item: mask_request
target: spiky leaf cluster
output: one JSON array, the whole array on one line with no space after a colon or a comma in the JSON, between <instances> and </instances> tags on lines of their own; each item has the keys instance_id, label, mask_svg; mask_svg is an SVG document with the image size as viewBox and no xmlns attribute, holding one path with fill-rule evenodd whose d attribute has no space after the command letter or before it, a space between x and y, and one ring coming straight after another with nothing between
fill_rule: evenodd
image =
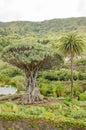
<instances>
[{"instance_id":1,"label":"spiky leaf cluster","mask_svg":"<svg viewBox=\"0 0 86 130\"><path fill-rule=\"evenodd\" d=\"M80 54L83 50L84 45L83 38L76 33L75 33L71 32L73 33L68 33L67 35L62 37L60 40L62 44L61 45L60 50L63 51L64 54L66 55L70 55L70 54L72 50L73 55L80 55Z\"/></svg>"}]
</instances>

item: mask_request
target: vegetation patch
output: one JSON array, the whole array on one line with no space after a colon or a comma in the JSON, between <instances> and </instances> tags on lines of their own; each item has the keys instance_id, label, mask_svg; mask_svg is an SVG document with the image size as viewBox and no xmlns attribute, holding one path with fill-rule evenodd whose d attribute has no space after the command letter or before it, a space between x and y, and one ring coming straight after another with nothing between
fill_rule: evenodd
<instances>
[{"instance_id":1,"label":"vegetation patch","mask_svg":"<svg viewBox=\"0 0 86 130\"><path fill-rule=\"evenodd\" d=\"M68 128L84 128L82 129L86 128L86 107L77 106L77 104L81 104L81 102L79 103L80 102L76 100L75 104L74 101L68 102L68 104L67 105L64 101L64 103L52 103L48 105L35 106L29 105L30 106L26 105L28 106L21 105L17 105L11 102L7 102L3 104L0 104L0 118L6 120L14 121L18 120L19 121L23 119L25 119L26 121L26 119L30 121L30 125L34 127L34 126L36 127L38 126L38 122L40 121L45 124L50 124L56 127L64 128L64 126ZM32 119L33 121L35 123L32 123Z\"/></svg>"}]
</instances>

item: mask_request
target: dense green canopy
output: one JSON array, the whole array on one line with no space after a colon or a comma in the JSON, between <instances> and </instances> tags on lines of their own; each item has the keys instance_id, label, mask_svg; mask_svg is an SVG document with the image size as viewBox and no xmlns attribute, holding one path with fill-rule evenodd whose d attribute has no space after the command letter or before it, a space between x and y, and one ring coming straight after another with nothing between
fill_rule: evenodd
<instances>
[{"instance_id":1,"label":"dense green canopy","mask_svg":"<svg viewBox=\"0 0 86 130\"><path fill-rule=\"evenodd\" d=\"M16 43L9 46L4 49L2 56L3 60L9 63L22 69L26 68L24 67L31 69L31 70L38 66L40 67L38 68L49 68L56 67L57 64L58 66L58 61L62 60L61 59L61 56L57 54L57 50L51 46L49 45L44 45L37 43L28 43L25 42L21 43Z\"/></svg>"},{"instance_id":2,"label":"dense green canopy","mask_svg":"<svg viewBox=\"0 0 86 130\"><path fill-rule=\"evenodd\" d=\"M48 69L57 67L58 63L59 65L58 59L59 61L61 60L61 56L58 54L56 49L49 45L44 45L40 43L34 43L22 42L24 43L19 43L13 44L5 48L2 55L3 60L13 65L18 67L22 70L24 71L26 79L27 84L26 87L26 92L23 98L23 102L26 103L29 101L30 103L35 101L36 100L41 100L43 99L41 95L40 94L39 90L37 88L37 84L36 80L38 72L41 69Z\"/></svg>"}]
</instances>

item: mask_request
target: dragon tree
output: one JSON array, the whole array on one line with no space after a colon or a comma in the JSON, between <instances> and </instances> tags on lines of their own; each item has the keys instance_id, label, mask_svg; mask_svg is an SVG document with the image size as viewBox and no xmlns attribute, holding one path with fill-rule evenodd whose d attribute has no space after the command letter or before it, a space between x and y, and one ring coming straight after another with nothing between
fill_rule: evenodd
<instances>
[{"instance_id":1,"label":"dragon tree","mask_svg":"<svg viewBox=\"0 0 86 130\"><path fill-rule=\"evenodd\" d=\"M32 43L24 42L22 43L18 43L12 44L8 46L3 50L2 57L3 61L7 62L19 68L24 72L26 81L26 91L22 98L22 101L25 103L31 103L35 101L42 100L43 100L43 98L39 91L39 89L37 87L37 83L36 78L37 80L38 71L42 71L43 70L56 68L61 62L62 60L61 56L58 54L56 49L49 45L45 45L37 43Z\"/></svg>"}]
</instances>

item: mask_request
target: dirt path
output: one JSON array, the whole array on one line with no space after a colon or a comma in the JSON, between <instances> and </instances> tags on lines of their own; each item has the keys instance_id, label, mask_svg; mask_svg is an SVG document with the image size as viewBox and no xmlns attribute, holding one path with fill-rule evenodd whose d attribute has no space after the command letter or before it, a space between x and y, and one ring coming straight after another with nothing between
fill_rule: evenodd
<instances>
[{"instance_id":1,"label":"dirt path","mask_svg":"<svg viewBox=\"0 0 86 130\"><path fill-rule=\"evenodd\" d=\"M17 95L19 94L15 95L4 96L1 98L0 99L1 104L2 103L9 102L13 102L17 104L22 104L21 99L22 95ZM30 103L24 105L36 105L40 106L45 105L49 105L53 103L58 103L59 102L60 103L64 101L62 99L50 98L49 99L45 99L42 101L36 102L29 104Z\"/></svg>"}]
</instances>

